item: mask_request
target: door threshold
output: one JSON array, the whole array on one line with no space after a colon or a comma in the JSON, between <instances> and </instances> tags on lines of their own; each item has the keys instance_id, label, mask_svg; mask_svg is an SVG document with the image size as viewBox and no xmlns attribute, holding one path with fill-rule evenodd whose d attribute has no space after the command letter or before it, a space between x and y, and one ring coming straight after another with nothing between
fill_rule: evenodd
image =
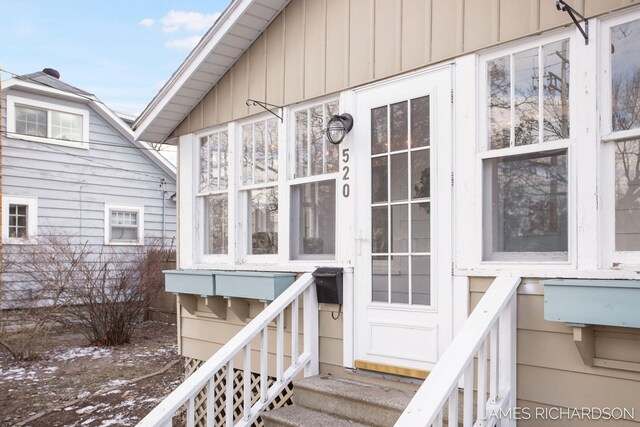
<instances>
[{"instance_id":1,"label":"door threshold","mask_svg":"<svg viewBox=\"0 0 640 427\"><path fill-rule=\"evenodd\" d=\"M380 363L361 360L355 360L354 365L358 373L358 374L375 376L387 379L394 379L413 383L422 381L429 375L430 371Z\"/></svg>"}]
</instances>

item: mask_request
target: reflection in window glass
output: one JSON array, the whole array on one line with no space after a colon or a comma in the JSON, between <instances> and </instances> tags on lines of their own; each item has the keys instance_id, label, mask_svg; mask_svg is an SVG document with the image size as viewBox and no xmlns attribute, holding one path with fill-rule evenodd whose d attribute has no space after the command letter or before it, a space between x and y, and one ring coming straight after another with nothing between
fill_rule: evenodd
<instances>
[{"instance_id":1,"label":"reflection in window glass","mask_svg":"<svg viewBox=\"0 0 640 427\"><path fill-rule=\"evenodd\" d=\"M568 245L567 177L567 155L565 150L560 152L544 153L486 160L487 183L485 187L490 194L485 195L486 220L484 230L493 232L485 232L485 256L501 252L558 252L566 254Z\"/></svg>"},{"instance_id":2,"label":"reflection in window glass","mask_svg":"<svg viewBox=\"0 0 640 427\"><path fill-rule=\"evenodd\" d=\"M309 176L315 176L338 171L338 147L331 144L327 139L323 131L326 127L331 116L339 111L338 100L316 105L306 109L296 112L295 139L296 143L295 164L295 179Z\"/></svg>"},{"instance_id":3,"label":"reflection in window glass","mask_svg":"<svg viewBox=\"0 0 640 427\"><path fill-rule=\"evenodd\" d=\"M372 302L388 302L389 300L388 281L389 283L388 274L388 256L372 256Z\"/></svg>"},{"instance_id":4,"label":"reflection in window glass","mask_svg":"<svg viewBox=\"0 0 640 427\"><path fill-rule=\"evenodd\" d=\"M431 301L431 279L430 256L411 256L412 286L412 304L430 305Z\"/></svg>"},{"instance_id":5,"label":"reflection in window glass","mask_svg":"<svg viewBox=\"0 0 640 427\"><path fill-rule=\"evenodd\" d=\"M616 142L615 165L615 251L640 251L640 139Z\"/></svg>"},{"instance_id":6,"label":"reflection in window glass","mask_svg":"<svg viewBox=\"0 0 640 427\"><path fill-rule=\"evenodd\" d=\"M570 77L569 44L569 40L563 40L558 42L543 46L544 66L544 74L543 78L544 90L544 141L550 141L569 138L570 125L569 122L569 83Z\"/></svg>"},{"instance_id":7,"label":"reflection in window glass","mask_svg":"<svg viewBox=\"0 0 640 427\"><path fill-rule=\"evenodd\" d=\"M382 206L380 207L372 207L372 253L384 253L388 252L388 206Z\"/></svg>"},{"instance_id":8,"label":"reflection in window glass","mask_svg":"<svg viewBox=\"0 0 640 427\"><path fill-rule=\"evenodd\" d=\"M511 105L510 88L510 57L506 56L490 61L487 65L487 74L488 96L487 102L488 110L488 124L490 147L493 149L505 148L510 146Z\"/></svg>"},{"instance_id":9,"label":"reflection in window glass","mask_svg":"<svg viewBox=\"0 0 640 427\"><path fill-rule=\"evenodd\" d=\"M373 155L387 152L388 144L388 136L387 113L387 105L382 107L376 108L371 110L371 154Z\"/></svg>"},{"instance_id":10,"label":"reflection in window glass","mask_svg":"<svg viewBox=\"0 0 640 427\"><path fill-rule=\"evenodd\" d=\"M227 254L228 238L228 197L225 192L224 194L216 194L207 196L206 199L206 243L205 253L210 254Z\"/></svg>"},{"instance_id":11,"label":"reflection in window glass","mask_svg":"<svg viewBox=\"0 0 640 427\"><path fill-rule=\"evenodd\" d=\"M430 205L429 201L424 203L415 203L411 205L412 237L412 244L411 251L414 253L427 253L431 251L430 240Z\"/></svg>"},{"instance_id":12,"label":"reflection in window glass","mask_svg":"<svg viewBox=\"0 0 640 427\"><path fill-rule=\"evenodd\" d=\"M391 170L390 195L391 201L400 201L407 200L408 196L408 174L407 153L391 154Z\"/></svg>"},{"instance_id":13,"label":"reflection in window glass","mask_svg":"<svg viewBox=\"0 0 640 427\"><path fill-rule=\"evenodd\" d=\"M514 54L514 96L515 120L514 131L515 145L527 145L537 143L539 136L539 106L538 77L539 71L538 66L539 60L537 48L525 51Z\"/></svg>"},{"instance_id":14,"label":"reflection in window glass","mask_svg":"<svg viewBox=\"0 0 640 427\"><path fill-rule=\"evenodd\" d=\"M411 181L410 186L413 199L420 198L426 198L430 197L430 152L429 148L424 150L414 151L411 152Z\"/></svg>"},{"instance_id":15,"label":"reflection in window glass","mask_svg":"<svg viewBox=\"0 0 640 427\"><path fill-rule=\"evenodd\" d=\"M56 139L72 141L82 141L82 117L81 115L66 113L65 112L51 111L51 138Z\"/></svg>"},{"instance_id":16,"label":"reflection in window glass","mask_svg":"<svg viewBox=\"0 0 640 427\"><path fill-rule=\"evenodd\" d=\"M399 103L393 104L390 107L390 115L391 129L390 148L391 151L404 150L408 149L408 112L407 101Z\"/></svg>"},{"instance_id":17,"label":"reflection in window glass","mask_svg":"<svg viewBox=\"0 0 640 427\"><path fill-rule=\"evenodd\" d=\"M198 187L200 192L206 192L226 190L228 185L228 153L227 148L228 142L228 135L226 130L216 132L200 138L199 166L200 170Z\"/></svg>"},{"instance_id":18,"label":"reflection in window glass","mask_svg":"<svg viewBox=\"0 0 640 427\"><path fill-rule=\"evenodd\" d=\"M379 157L372 158L371 182L372 188L372 203L384 202L388 200L387 187L388 189L387 162L387 156Z\"/></svg>"},{"instance_id":19,"label":"reflection in window glass","mask_svg":"<svg viewBox=\"0 0 640 427\"><path fill-rule=\"evenodd\" d=\"M253 190L248 192L250 205L249 214L249 226L251 231L250 242L250 254L260 255L265 254L277 254L278 248L278 201L277 186L263 189Z\"/></svg>"},{"instance_id":20,"label":"reflection in window glass","mask_svg":"<svg viewBox=\"0 0 640 427\"><path fill-rule=\"evenodd\" d=\"M612 127L614 131L640 128L640 19L620 25L611 28L611 57Z\"/></svg>"},{"instance_id":21,"label":"reflection in window glass","mask_svg":"<svg viewBox=\"0 0 640 427\"><path fill-rule=\"evenodd\" d=\"M430 117L429 96L425 96L411 100L411 148L430 146Z\"/></svg>"},{"instance_id":22,"label":"reflection in window glass","mask_svg":"<svg viewBox=\"0 0 640 427\"><path fill-rule=\"evenodd\" d=\"M408 226L409 222L408 213L408 204L402 204L400 205L391 205L391 224L392 248L391 252L396 253L408 253Z\"/></svg>"},{"instance_id":23,"label":"reflection in window glass","mask_svg":"<svg viewBox=\"0 0 640 427\"><path fill-rule=\"evenodd\" d=\"M27 218L28 210L28 205L10 204L8 217L9 221L8 228L8 237L13 238L25 238L29 237L28 234Z\"/></svg>"},{"instance_id":24,"label":"reflection in window glass","mask_svg":"<svg viewBox=\"0 0 640 427\"><path fill-rule=\"evenodd\" d=\"M291 232L293 259L310 256L314 258L332 258L335 253L336 205L336 180L329 180L292 186L291 207L291 214L294 225ZM317 255L328 255L328 257L322 257Z\"/></svg>"},{"instance_id":25,"label":"reflection in window glass","mask_svg":"<svg viewBox=\"0 0 640 427\"><path fill-rule=\"evenodd\" d=\"M395 255L390 257L390 261L391 269L390 273L391 293L391 303L398 303L409 304L409 256L399 256Z\"/></svg>"},{"instance_id":26,"label":"reflection in window glass","mask_svg":"<svg viewBox=\"0 0 640 427\"><path fill-rule=\"evenodd\" d=\"M242 126L243 163L242 172L242 183L245 185L258 184L268 182L273 182L277 180L277 161L278 131L277 118L262 120Z\"/></svg>"},{"instance_id":27,"label":"reflection in window glass","mask_svg":"<svg viewBox=\"0 0 640 427\"><path fill-rule=\"evenodd\" d=\"M110 242L130 242L138 240L138 230L137 211L123 211L111 210L111 219Z\"/></svg>"},{"instance_id":28,"label":"reflection in window glass","mask_svg":"<svg viewBox=\"0 0 640 427\"><path fill-rule=\"evenodd\" d=\"M16 129L16 133L26 135L41 137L47 137L47 111L38 109L21 106L15 106L16 120L15 125Z\"/></svg>"}]
</instances>

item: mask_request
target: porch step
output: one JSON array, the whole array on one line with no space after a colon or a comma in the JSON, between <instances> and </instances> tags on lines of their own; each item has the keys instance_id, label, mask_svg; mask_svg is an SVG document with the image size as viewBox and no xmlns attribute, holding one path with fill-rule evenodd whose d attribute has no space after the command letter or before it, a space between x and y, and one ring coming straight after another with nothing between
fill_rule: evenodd
<instances>
[{"instance_id":1,"label":"porch step","mask_svg":"<svg viewBox=\"0 0 640 427\"><path fill-rule=\"evenodd\" d=\"M399 417L413 396L417 387L385 380L373 380L356 375L351 375L344 377L327 376L323 375L294 381L293 406L263 413L262 417L266 427L275 427L299 425L328 426L353 426L363 425L384 427L393 425ZM329 417L320 421L311 421L307 424L300 424L301 419L319 419L319 417Z\"/></svg>"}]
</instances>

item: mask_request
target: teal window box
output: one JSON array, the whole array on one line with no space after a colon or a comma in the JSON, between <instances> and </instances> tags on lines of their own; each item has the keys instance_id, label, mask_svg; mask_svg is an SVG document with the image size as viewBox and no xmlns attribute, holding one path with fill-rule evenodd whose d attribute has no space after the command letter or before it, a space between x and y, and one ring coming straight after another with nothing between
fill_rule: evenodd
<instances>
[{"instance_id":1,"label":"teal window box","mask_svg":"<svg viewBox=\"0 0 640 427\"><path fill-rule=\"evenodd\" d=\"M551 321L564 322L575 325L601 325L640 328L640 281L634 280L590 280L570 279L543 280L541 282L544 286L544 319Z\"/></svg>"},{"instance_id":2,"label":"teal window box","mask_svg":"<svg viewBox=\"0 0 640 427\"><path fill-rule=\"evenodd\" d=\"M191 294L205 296L220 296L230 298L247 298L268 301L274 300L296 280L296 273L259 272L249 271L194 270L165 270L165 291L180 294Z\"/></svg>"},{"instance_id":3,"label":"teal window box","mask_svg":"<svg viewBox=\"0 0 640 427\"><path fill-rule=\"evenodd\" d=\"M168 270L163 272L165 275L165 291L173 293L191 294L205 296L212 296L216 295L215 279L212 270Z\"/></svg>"}]
</instances>

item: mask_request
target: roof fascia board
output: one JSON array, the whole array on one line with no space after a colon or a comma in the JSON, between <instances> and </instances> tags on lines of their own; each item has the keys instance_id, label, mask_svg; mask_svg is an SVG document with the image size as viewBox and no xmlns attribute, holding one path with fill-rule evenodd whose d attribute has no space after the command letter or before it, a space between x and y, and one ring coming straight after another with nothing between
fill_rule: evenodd
<instances>
[{"instance_id":1,"label":"roof fascia board","mask_svg":"<svg viewBox=\"0 0 640 427\"><path fill-rule=\"evenodd\" d=\"M96 100L88 96L82 96L47 86L42 83L32 83L16 78L12 78L2 83L3 91L13 88L17 89L18 88L31 92L35 92L41 94L58 98L62 98L78 102L85 103L93 102Z\"/></svg>"},{"instance_id":2,"label":"roof fascia board","mask_svg":"<svg viewBox=\"0 0 640 427\"><path fill-rule=\"evenodd\" d=\"M202 63L213 49L229 31L246 10L255 0L239 0L231 3L227 9L220 17L209 32L205 36L161 90L157 96L135 121L133 126L136 139L139 139L146 129L172 99L193 73Z\"/></svg>"}]
</instances>

